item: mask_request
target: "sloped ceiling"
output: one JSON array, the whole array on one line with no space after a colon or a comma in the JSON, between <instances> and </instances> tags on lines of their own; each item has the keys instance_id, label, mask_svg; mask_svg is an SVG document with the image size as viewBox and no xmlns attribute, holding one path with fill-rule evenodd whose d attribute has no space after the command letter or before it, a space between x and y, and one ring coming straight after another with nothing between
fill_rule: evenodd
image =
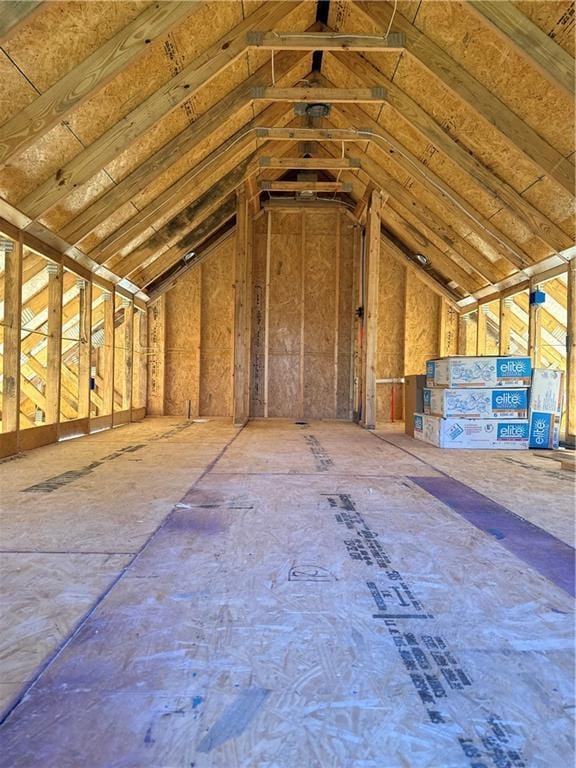
<instances>
[{"instance_id":1,"label":"sloped ceiling","mask_svg":"<svg viewBox=\"0 0 576 768\"><path fill-rule=\"evenodd\" d=\"M261 168L260 158L290 156L347 157L360 166L331 174L351 186L352 203L362 199L371 184L389 195L382 215L383 231L408 253L424 253L435 278L459 298L479 292L574 245L574 4L560 0L539 2L404 0L395 3L348 0L165 2L82 2L3 2L0 6L0 213L34 234L52 238L66 253L85 255L95 270L99 265L142 288L155 284L188 254L233 220L235 191L246 183L255 204L259 204L257 180L282 178L284 171ZM258 137L255 128L308 126L290 103L253 100L255 86L349 88L384 87L385 102L333 104L329 116L312 122L314 129L363 129L357 141L299 143ZM403 34L403 51L285 50L259 50L252 32L332 32L357 35Z\"/></svg>"}]
</instances>

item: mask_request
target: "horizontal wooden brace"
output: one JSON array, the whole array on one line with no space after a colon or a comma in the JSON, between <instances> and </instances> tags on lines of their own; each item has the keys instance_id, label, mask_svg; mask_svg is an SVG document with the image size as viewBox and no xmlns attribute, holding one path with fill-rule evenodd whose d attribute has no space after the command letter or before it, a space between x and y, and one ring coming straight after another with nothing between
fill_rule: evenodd
<instances>
[{"instance_id":1,"label":"horizontal wooden brace","mask_svg":"<svg viewBox=\"0 0 576 768\"><path fill-rule=\"evenodd\" d=\"M342 182L304 181L259 181L259 189L266 191L312 191L335 192L351 192L351 186Z\"/></svg>"},{"instance_id":2,"label":"horizontal wooden brace","mask_svg":"<svg viewBox=\"0 0 576 768\"><path fill-rule=\"evenodd\" d=\"M256 138L267 138L275 140L298 141L335 141L339 142L344 141L367 141L371 140L369 131L363 132L363 129L328 129L306 128L272 128L260 127L255 129Z\"/></svg>"},{"instance_id":3,"label":"horizontal wooden brace","mask_svg":"<svg viewBox=\"0 0 576 768\"><path fill-rule=\"evenodd\" d=\"M294 169L317 170L342 170L360 168L360 161L356 158L326 158L270 157L263 157L259 159L259 166L274 169Z\"/></svg>"},{"instance_id":4,"label":"horizontal wooden brace","mask_svg":"<svg viewBox=\"0 0 576 768\"><path fill-rule=\"evenodd\" d=\"M362 35L335 33L302 33L250 31L247 35L246 40L249 47L271 50L302 50L313 51L328 50L383 51L400 52L404 50L404 33L391 32L387 35Z\"/></svg>"},{"instance_id":5,"label":"horizontal wooden brace","mask_svg":"<svg viewBox=\"0 0 576 768\"><path fill-rule=\"evenodd\" d=\"M386 95L385 90L381 87L350 89L306 87L288 88L265 87L260 86L252 88L250 97L254 100L316 103L381 103L385 101Z\"/></svg>"}]
</instances>

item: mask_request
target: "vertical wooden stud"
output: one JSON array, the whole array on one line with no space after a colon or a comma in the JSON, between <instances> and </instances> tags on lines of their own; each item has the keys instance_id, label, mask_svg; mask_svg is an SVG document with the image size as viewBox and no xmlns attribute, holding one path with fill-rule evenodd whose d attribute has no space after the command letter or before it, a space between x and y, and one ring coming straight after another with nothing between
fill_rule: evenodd
<instances>
[{"instance_id":1,"label":"vertical wooden stud","mask_svg":"<svg viewBox=\"0 0 576 768\"><path fill-rule=\"evenodd\" d=\"M134 356L133 354L134 336L133 332L134 312L133 300L125 299L124 304L123 342L125 347L124 354L123 389L123 410L127 410L131 411L132 405L132 387L133 365Z\"/></svg>"},{"instance_id":2,"label":"vertical wooden stud","mask_svg":"<svg viewBox=\"0 0 576 768\"><path fill-rule=\"evenodd\" d=\"M48 288L47 357L46 406L45 423L54 424L59 422L60 412L61 366L62 326L62 302L63 270L61 265L50 263L47 268L48 272Z\"/></svg>"},{"instance_id":3,"label":"vertical wooden stud","mask_svg":"<svg viewBox=\"0 0 576 768\"><path fill-rule=\"evenodd\" d=\"M530 303L529 308L529 336L528 341L529 355L531 359L533 368L540 368L541 334L541 313L537 304ZM537 284L530 281L529 294L538 289Z\"/></svg>"},{"instance_id":4,"label":"vertical wooden stud","mask_svg":"<svg viewBox=\"0 0 576 768\"><path fill-rule=\"evenodd\" d=\"M340 315L340 282L341 260L341 212L337 210L336 243L335 283L335 299L334 306L335 310L334 319L334 327L335 331L334 338L334 384L333 388L334 406L334 418L338 418L338 386L339 378L338 374L339 370L339 337Z\"/></svg>"},{"instance_id":5,"label":"vertical wooden stud","mask_svg":"<svg viewBox=\"0 0 576 768\"><path fill-rule=\"evenodd\" d=\"M478 306L477 321L476 352L476 356L481 356L486 354L487 319L487 305L483 304Z\"/></svg>"},{"instance_id":6,"label":"vertical wooden stud","mask_svg":"<svg viewBox=\"0 0 576 768\"><path fill-rule=\"evenodd\" d=\"M248 421L249 413L250 369L250 360L251 280L251 268L252 254L249 250L248 230L251 224L248 214L247 190L240 188L237 193L236 232L235 275L234 372L233 405L233 425L242 426Z\"/></svg>"},{"instance_id":7,"label":"vertical wooden stud","mask_svg":"<svg viewBox=\"0 0 576 768\"><path fill-rule=\"evenodd\" d=\"M114 395L114 294L106 291L103 295L103 309L104 319L103 323L104 337L103 345L101 350L102 360L102 379L104 383L104 391L102 395L104 415L111 415L113 411Z\"/></svg>"},{"instance_id":8,"label":"vertical wooden stud","mask_svg":"<svg viewBox=\"0 0 576 768\"><path fill-rule=\"evenodd\" d=\"M363 391L362 426L367 429L374 429L376 425L376 364L378 321L378 292L380 249L380 222L381 194L374 190L370 197L370 202L367 214L366 237L366 303L364 309L364 336L365 350L363 375L364 383Z\"/></svg>"},{"instance_id":9,"label":"vertical wooden stud","mask_svg":"<svg viewBox=\"0 0 576 768\"><path fill-rule=\"evenodd\" d=\"M269 396L268 392L269 378L269 322L270 300L271 257L271 220L272 212L268 209L267 216L267 234L266 257L266 278L265 301L264 338L264 405L263 409L264 417L268 418L268 402Z\"/></svg>"},{"instance_id":10,"label":"vertical wooden stud","mask_svg":"<svg viewBox=\"0 0 576 768\"><path fill-rule=\"evenodd\" d=\"M22 236L20 235L11 248L7 245L5 249L4 298L5 302L4 313L5 324L4 331L2 416L3 432L17 432L19 424L20 389L20 335L22 262L23 252ZM13 243L7 239L6 243Z\"/></svg>"},{"instance_id":11,"label":"vertical wooden stud","mask_svg":"<svg viewBox=\"0 0 576 768\"><path fill-rule=\"evenodd\" d=\"M81 279L78 284L80 288L79 305L79 341L78 386L78 419L88 418L90 413L90 381L91 359L91 319L92 297L92 283Z\"/></svg>"},{"instance_id":12,"label":"vertical wooden stud","mask_svg":"<svg viewBox=\"0 0 576 768\"><path fill-rule=\"evenodd\" d=\"M298 214L301 221L300 256L300 322L299 385L299 405L298 418L303 419L306 417L305 381L306 347L305 343L306 299L306 213L303 211Z\"/></svg>"},{"instance_id":13,"label":"vertical wooden stud","mask_svg":"<svg viewBox=\"0 0 576 768\"><path fill-rule=\"evenodd\" d=\"M500 298L499 313L499 355L505 356L510 354L511 328L512 314L512 299L508 297L506 298Z\"/></svg>"},{"instance_id":14,"label":"vertical wooden stud","mask_svg":"<svg viewBox=\"0 0 576 768\"><path fill-rule=\"evenodd\" d=\"M149 353L147 410L150 415L164 415L165 375L165 352L166 330L165 313L166 295L162 294L159 298L152 303L148 311L148 345Z\"/></svg>"},{"instance_id":15,"label":"vertical wooden stud","mask_svg":"<svg viewBox=\"0 0 576 768\"><path fill-rule=\"evenodd\" d=\"M576 258L572 258L568 265L567 282L567 309L566 372L567 381L566 386L566 442L573 448L576 444Z\"/></svg>"}]
</instances>

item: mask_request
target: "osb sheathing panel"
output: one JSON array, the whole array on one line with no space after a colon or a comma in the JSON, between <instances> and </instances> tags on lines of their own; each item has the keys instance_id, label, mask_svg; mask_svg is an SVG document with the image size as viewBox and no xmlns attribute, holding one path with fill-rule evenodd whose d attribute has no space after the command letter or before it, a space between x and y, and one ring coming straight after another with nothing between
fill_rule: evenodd
<instances>
[{"instance_id":1,"label":"osb sheathing panel","mask_svg":"<svg viewBox=\"0 0 576 768\"><path fill-rule=\"evenodd\" d=\"M192 124L198 117L223 98L224 95L242 82L247 74L245 59L240 58L210 83L198 90L197 99L193 97L161 120L149 130L143 134L113 161L107 165L103 171L89 179L40 220L51 229L59 230L85 207L99 197L105 189L113 187L114 183L120 181L127 176L159 149ZM164 188L181 175L180 168L190 168L182 157L178 170L171 166L162 176ZM107 177L106 185L99 183L99 179L104 172Z\"/></svg>"},{"instance_id":2,"label":"osb sheathing panel","mask_svg":"<svg viewBox=\"0 0 576 768\"><path fill-rule=\"evenodd\" d=\"M490 91L565 156L574 150L574 111L572 99L560 89L551 87L548 79L532 66L510 45L503 44L502 38L462 2L454 0L447 2L435 0L435 2L422 2L414 24L458 62L479 81L489 85Z\"/></svg>"},{"instance_id":3,"label":"osb sheathing panel","mask_svg":"<svg viewBox=\"0 0 576 768\"><path fill-rule=\"evenodd\" d=\"M403 145L468 201L484 218L489 218L500 210L501 204L487 193L456 165L425 140L402 118L390 107L385 106L378 121L382 127L401 141ZM444 221L489 259L496 262L507 252L497 253L475 233L471 233L469 219L466 214L455 214L446 208L432 186L430 192L394 162L387 152L371 144L366 150L387 172L405 186L429 208L438 214L439 222ZM503 232L521 245L534 239L532 234L517 217L510 216L501 223ZM336 83L340 82L345 69L334 57L327 55L325 59L325 70L328 78ZM536 242L536 259L549 254L551 249ZM342 128L345 123L335 110L333 117L334 122ZM355 77L351 79L346 72L346 81L351 81L354 87L358 87L362 81ZM566 209L570 204L570 195L565 195ZM540 200L535 200L536 207L540 207ZM501 264L502 269L506 269L506 264Z\"/></svg>"},{"instance_id":4,"label":"osb sheathing panel","mask_svg":"<svg viewBox=\"0 0 576 768\"><path fill-rule=\"evenodd\" d=\"M200 288L201 266L188 271L166 295L166 345L165 356L166 374L164 414L182 417L188 416L188 405L187 401L191 401L191 415L198 415L197 410L199 390L199 360L201 319L200 314Z\"/></svg>"},{"instance_id":5,"label":"osb sheathing panel","mask_svg":"<svg viewBox=\"0 0 576 768\"><path fill-rule=\"evenodd\" d=\"M541 175L541 171L519 150L507 140L485 119L474 108L465 105L420 64L412 56L403 56L400 61L393 81L417 102L446 132L469 150L486 166L494 170L501 178L505 178L514 188L521 191L531 184Z\"/></svg>"},{"instance_id":6,"label":"osb sheathing panel","mask_svg":"<svg viewBox=\"0 0 576 768\"><path fill-rule=\"evenodd\" d=\"M82 2L47 2L31 19L26 21L3 47L10 57L39 91L43 92L75 67L135 18L148 6L151 2L110 2L95 0L86 0ZM38 41L49 41L50 45L38 46Z\"/></svg>"},{"instance_id":7,"label":"osb sheathing panel","mask_svg":"<svg viewBox=\"0 0 576 768\"><path fill-rule=\"evenodd\" d=\"M277 31L285 32L288 31L304 31L316 21L316 4L315 0L307 0L304 4L298 5L295 3L294 10L289 12L279 25ZM258 69L271 59L271 51L255 50L248 51L248 63L250 74L252 74ZM243 2L245 17L250 13L252 13L263 4L260 0L257 2ZM262 109L262 104L254 103L258 109ZM280 80L276 82L279 84Z\"/></svg>"},{"instance_id":8,"label":"osb sheathing panel","mask_svg":"<svg viewBox=\"0 0 576 768\"><path fill-rule=\"evenodd\" d=\"M273 212L271 218L268 312L269 341L268 348L268 416L273 417L298 417L302 415L301 408L302 395L300 390L301 364L302 274L302 249L301 216L299 212L285 214Z\"/></svg>"},{"instance_id":9,"label":"osb sheathing panel","mask_svg":"<svg viewBox=\"0 0 576 768\"><path fill-rule=\"evenodd\" d=\"M304 415L308 418L321 418L330 415L335 416L336 376L335 360L336 334L338 325L337 298L337 281L340 277L339 272L338 214L305 213L303 245L304 251L304 274L303 278L304 298Z\"/></svg>"},{"instance_id":10,"label":"osb sheathing panel","mask_svg":"<svg viewBox=\"0 0 576 768\"><path fill-rule=\"evenodd\" d=\"M445 322L442 343L442 353L446 356L458 355L458 345L459 323L460 313L445 301L441 299L445 318Z\"/></svg>"},{"instance_id":11,"label":"osb sheathing panel","mask_svg":"<svg viewBox=\"0 0 576 768\"><path fill-rule=\"evenodd\" d=\"M200 372L200 415L209 416L232 416L233 346L234 310L234 287L233 283L235 250L235 240L229 237L201 266L201 349Z\"/></svg>"},{"instance_id":12,"label":"osb sheathing panel","mask_svg":"<svg viewBox=\"0 0 576 768\"><path fill-rule=\"evenodd\" d=\"M79 248L85 252L89 252L116 229L130 219L140 210L156 199L161 193L202 160L231 135L253 117L251 109L248 105L234 117L212 132L204 141L200 142L189 152L184 155L143 189L129 202L125 204L78 244ZM154 228L160 227L187 204L187 200L182 198L167 213L154 220ZM119 255L127 254L148 237L152 230L146 230L146 237L139 235L118 251ZM68 208L73 196L66 198L65 204ZM50 213L50 217L57 209Z\"/></svg>"},{"instance_id":13,"label":"osb sheathing panel","mask_svg":"<svg viewBox=\"0 0 576 768\"><path fill-rule=\"evenodd\" d=\"M378 313L378 327L376 361L376 378L395 378L404 376L404 328L406 277L406 268L386 252L386 246L382 244L380 253L379 268ZM395 409L396 419L402 414L402 404L401 400L402 388L391 384L377 384L377 420L387 422L391 420L391 400L392 386L398 400Z\"/></svg>"},{"instance_id":14,"label":"osb sheathing panel","mask_svg":"<svg viewBox=\"0 0 576 768\"><path fill-rule=\"evenodd\" d=\"M386 32L377 24L366 17L358 11L352 3L337 3L334 8L330 8L329 23L337 32L345 32L351 34L367 34L382 35ZM377 53L363 52L363 56L388 77L392 77L396 68L400 54L393 52L381 52ZM369 107L376 117L381 107Z\"/></svg>"},{"instance_id":15,"label":"osb sheathing panel","mask_svg":"<svg viewBox=\"0 0 576 768\"><path fill-rule=\"evenodd\" d=\"M253 108L249 105L239 110L238 114L212 131L210 135L168 168L134 197L135 208L141 209L172 184L253 117ZM190 125L190 113L186 111L187 101L184 106L167 116L107 167L107 174L120 181L172 138ZM194 120L216 104L244 80L246 73L246 57L243 57L229 67L210 83L199 90L194 109ZM49 227L55 229L61 228L89 203L100 196L100 188L93 188L94 176L41 219ZM278 85L284 85L307 74L309 67L309 57L305 57L289 78L278 78ZM98 238L90 237L89 246L93 248L114 229L106 223L98 229L102 236ZM153 226L160 226L187 203L184 199L181 203ZM129 252L135 244L131 243L122 252ZM121 223L131 217L131 211L126 208L126 218ZM106 186L112 188L111 181Z\"/></svg>"},{"instance_id":16,"label":"osb sheathing panel","mask_svg":"<svg viewBox=\"0 0 576 768\"><path fill-rule=\"evenodd\" d=\"M465 239L475 245L470 239L470 218L465 214L454 213L454 208L446 208L441 197L431 189L426 187L418 180L411 178L395 165L386 153L377 147L371 147L368 152L388 173L401 181L411 194L432 211L438 215L439 221L448 224ZM550 254L553 249L534 236L530 229L518 218L511 214L505 209L490 215L487 210L485 216L493 221L500 231L520 246L530 256L536 261ZM484 243L480 249L481 253L491 260L500 268L505 269L505 264L499 262L501 257L507 255L507 249L503 245L500 254L495 254L493 250Z\"/></svg>"},{"instance_id":17,"label":"osb sheathing panel","mask_svg":"<svg viewBox=\"0 0 576 768\"><path fill-rule=\"evenodd\" d=\"M353 310L352 292L353 232L346 219L336 211L324 212L274 211L260 218L256 224L253 276L254 284L253 300L252 415L264 415L264 373L266 310L266 259L267 237L265 227L270 214L270 286L268 316L269 339L268 372L268 417L349 418L350 400L350 370ZM340 215L340 243L337 242Z\"/></svg>"},{"instance_id":18,"label":"osb sheathing panel","mask_svg":"<svg viewBox=\"0 0 576 768\"><path fill-rule=\"evenodd\" d=\"M530 20L547 34L569 53L574 57L576 40L575 33L575 23L574 4L569 0L547 0L547 2L534 2L534 0L513 0L513 4L527 16Z\"/></svg>"},{"instance_id":19,"label":"osb sheathing panel","mask_svg":"<svg viewBox=\"0 0 576 768\"><path fill-rule=\"evenodd\" d=\"M438 355L439 349L439 322L440 298L417 278L411 271L407 271L406 278L405 333L405 345L404 374L409 375L425 373L427 360Z\"/></svg>"}]
</instances>

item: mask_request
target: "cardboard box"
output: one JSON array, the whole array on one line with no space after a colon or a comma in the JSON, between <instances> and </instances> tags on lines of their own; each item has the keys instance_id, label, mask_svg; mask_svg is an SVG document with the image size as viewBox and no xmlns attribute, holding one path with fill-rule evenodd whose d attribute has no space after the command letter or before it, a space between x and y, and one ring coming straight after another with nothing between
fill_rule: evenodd
<instances>
[{"instance_id":1,"label":"cardboard box","mask_svg":"<svg viewBox=\"0 0 576 768\"><path fill-rule=\"evenodd\" d=\"M484 388L472 389L463 388L459 389L424 388L424 405L423 412L426 414L447 417L476 418L526 419L528 415L528 388L514 388L508 389L500 388L488 389Z\"/></svg>"},{"instance_id":2,"label":"cardboard box","mask_svg":"<svg viewBox=\"0 0 576 768\"><path fill-rule=\"evenodd\" d=\"M405 377L404 396L405 422L405 433L410 436L414 437L414 414L423 412L423 392L426 382L426 376L422 374L419 375L410 375Z\"/></svg>"},{"instance_id":3,"label":"cardboard box","mask_svg":"<svg viewBox=\"0 0 576 768\"><path fill-rule=\"evenodd\" d=\"M527 419L508 420L498 419L470 419L444 418L421 413L414 416L414 437L441 448L507 450L524 450L528 448L529 438L529 425Z\"/></svg>"},{"instance_id":4,"label":"cardboard box","mask_svg":"<svg viewBox=\"0 0 576 768\"><path fill-rule=\"evenodd\" d=\"M526 387L531 385L531 361L529 357L499 357L483 356L481 357L451 357L434 359L427 362L426 377L426 383L428 387L466 388Z\"/></svg>"},{"instance_id":5,"label":"cardboard box","mask_svg":"<svg viewBox=\"0 0 576 768\"><path fill-rule=\"evenodd\" d=\"M530 433L529 444L530 448L543 449L553 449L559 447L560 420L561 422L564 389L563 388L563 372L553 369L533 369L529 416L530 424Z\"/></svg>"}]
</instances>

